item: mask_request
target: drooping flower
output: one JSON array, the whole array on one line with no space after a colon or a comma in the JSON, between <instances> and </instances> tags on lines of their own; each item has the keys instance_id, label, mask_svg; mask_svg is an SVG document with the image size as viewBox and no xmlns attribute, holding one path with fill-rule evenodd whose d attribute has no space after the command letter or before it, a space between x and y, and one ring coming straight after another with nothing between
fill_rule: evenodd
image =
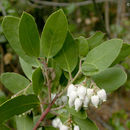
<instances>
[{"instance_id":1,"label":"drooping flower","mask_svg":"<svg viewBox=\"0 0 130 130\"><path fill-rule=\"evenodd\" d=\"M95 95L91 97L91 101L93 105L97 108L99 103L99 97L96 95Z\"/></svg>"},{"instance_id":2,"label":"drooping flower","mask_svg":"<svg viewBox=\"0 0 130 130\"><path fill-rule=\"evenodd\" d=\"M85 96L83 104L83 107L88 107L89 102L90 98L89 100L88 96Z\"/></svg>"},{"instance_id":3,"label":"drooping flower","mask_svg":"<svg viewBox=\"0 0 130 130\"><path fill-rule=\"evenodd\" d=\"M83 86L79 86L77 90L77 94L79 97L79 98L83 100L86 94L86 88Z\"/></svg>"},{"instance_id":4,"label":"drooping flower","mask_svg":"<svg viewBox=\"0 0 130 130\"><path fill-rule=\"evenodd\" d=\"M107 95L105 90L103 89L102 89L98 91L97 94L99 97L103 102L106 101Z\"/></svg>"},{"instance_id":5,"label":"drooping flower","mask_svg":"<svg viewBox=\"0 0 130 130\"><path fill-rule=\"evenodd\" d=\"M78 111L79 111L82 105L82 100L80 98L76 98L74 103L75 107L75 110Z\"/></svg>"},{"instance_id":6,"label":"drooping flower","mask_svg":"<svg viewBox=\"0 0 130 130\"><path fill-rule=\"evenodd\" d=\"M78 89L72 84L70 84L67 90L67 96L69 96L72 91L76 91Z\"/></svg>"}]
</instances>

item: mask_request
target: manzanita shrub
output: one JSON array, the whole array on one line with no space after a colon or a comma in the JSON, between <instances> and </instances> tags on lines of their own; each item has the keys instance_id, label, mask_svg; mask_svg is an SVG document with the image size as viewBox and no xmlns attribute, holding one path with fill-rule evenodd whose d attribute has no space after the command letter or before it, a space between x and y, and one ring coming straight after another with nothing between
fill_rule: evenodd
<instances>
[{"instance_id":1,"label":"manzanita shrub","mask_svg":"<svg viewBox=\"0 0 130 130\"><path fill-rule=\"evenodd\" d=\"M53 130L57 129L64 130L96 130L98 129L94 122L87 117L87 109L93 107L97 109L103 102L107 100L107 94L108 94L116 90L125 83L127 76L123 69L119 65L115 65L127 56L129 52L127 50L130 46L119 39L113 39L104 41L104 33L100 32L97 32L87 39L82 36L74 38L68 28L68 23L64 12L60 9L49 16L43 29L43 31L40 38L34 18L29 14L23 11L21 18L6 16L3 21L3 32L12 47L18 55L21 66L26 76L25 77L19 74L10 72L2 73L0 77L2 83L12 94L10 99L0 105L0 124L4 126L7 121L14 117L16 121L16 126L18 130L34 130L38 129Z\"/></svg>"}]
</instances>

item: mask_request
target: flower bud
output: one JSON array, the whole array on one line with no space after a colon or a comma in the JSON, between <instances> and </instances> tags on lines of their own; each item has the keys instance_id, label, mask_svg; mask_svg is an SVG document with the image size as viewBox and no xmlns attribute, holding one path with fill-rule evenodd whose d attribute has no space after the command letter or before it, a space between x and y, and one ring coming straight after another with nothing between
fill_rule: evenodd
<instances>
[{"instance_id":1,"label":"flower bud","mask_svg":"<svg viewBox=\"0 0 130 130\"><path fill-rule=\"evenodd\" d=\"M79 111L82 105L82 100L80 98L76 98L74 103L75 107L75 110L78 111Z\"/></svg>"},{"instance_id":2,"label":"flower bud","mask_svg":"<svg viewBox=\"0 0 130 130\"><path fill-rule=\"evenodd\" d=\"M77 94L79 97L79 98L83 100L86 94L86 88L83 86L79 86L77 90Z\"/></svg>"},{"instance_id":3,"label":"flower bud","mask_svg":"<svg viewBox=\"0 0 130 130\"><path fill-rule=\"evenodd\" d=\"M77 125L75 125L74 128L74 130L80 130L79 126Z\"/></svg>"},{"instance_id":4,"label":"flower bud","mask_svg":"<svg viewBox=\"0 0 130 130\"><path fill-rule=\"evenodd\" d=\"M69 128L67 126L63 125L61 125L60 128L60 130L69 130Z\"/></svg>"},{"instance_id":5,"label":"flower bud","mask_svg":"<svg viewBox=\"0 0 130 130\"><path fill-rule=\"evenodd\" d=\"M64 104L68 103L67 102L67 96L62 96L61 99Z\"/></svg>"},{"instance_id":6,"label":"flower bud","mask_svg":"<svg viewBox=\"0 0 130 130\"><path fill-rule=\"evenodd\" d=\"M83 104L83 107L88 107L89 102L90 98L89 100L88 96L85 96Z\"/></svg>"},{"instance_id":7,"label":"flower bud","mask_svg":"<svg viewBox=\"0 0 130 130\"><path fill-rule=\"evenodd\" d=\"M94 93L93 89L88 88L87 91L87 96L90 97L94 94Z\"/></svg>"},{"instance_id":8,"label":"flower bud","mask_svg":"<svg viewBox=\"0 0 130 130\"><path fill-rule=\"evenodd\" d=\"M78 89L72 84L70 84L67 91L67 96L69 96L72 91L76 91Z\"/></svg>"},{"instance_id":9,"label":"flower bud","mask_svg":"<svg viewBox=\"0 0 130 130\"><path fill-rule=\"evenodd\" d=\"M62 105L62 101L60 97L59 99L56 100L55 104L59 106Z\"/></svg>"},{"instance_id":10,"label":"flower bud","mask_svg":"<svg viewBox=\"0 0 130 130\"><path fill-rule=\"evenodd\" d=\"M103 102L106 101L107 95L105 90L103 89L102 89L98 91L97 94L99 97Z\"/></svg>"},{"instance_id":11,"label":"flower bud","mask_svg":"<svg viewBox=\"0 0 130 130\"><path fill-rule=\"evenodd\" d=\"M91 101L93 105L97 108L99 103L99 97L96 95L95 95L91 97Z\"/></svg>"}]
</instances>

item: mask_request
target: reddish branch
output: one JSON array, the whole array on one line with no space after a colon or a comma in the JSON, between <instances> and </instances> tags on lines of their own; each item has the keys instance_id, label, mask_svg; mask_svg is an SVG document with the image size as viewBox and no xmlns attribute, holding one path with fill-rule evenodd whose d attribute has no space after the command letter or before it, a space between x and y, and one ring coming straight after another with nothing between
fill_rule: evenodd
<instances>
[{"instance_id":1,"label":"reddish branch","mask_svg":"<svg viewBox=\"0 0 130 130\"><path fill-rule=\"evenodd\" d=\"M46 116L50 111L53 104L54 104L58 97L58 94L53 100L42 114L39 120L34 127L33 130L37 130L37 129L42 121L43 121Z\"/></svg>"}]
</instances>

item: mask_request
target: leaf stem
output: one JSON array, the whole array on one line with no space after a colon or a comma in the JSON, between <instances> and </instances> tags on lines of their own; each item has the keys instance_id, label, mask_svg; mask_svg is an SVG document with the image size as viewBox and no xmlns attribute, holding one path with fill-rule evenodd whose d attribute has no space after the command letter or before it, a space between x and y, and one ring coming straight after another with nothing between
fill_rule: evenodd
<instances>
[{"instance_id":1,"label":"leaf stem","mask_svg":"<svg viewBox=\"0 0 130 130\"><path fill-rule=\"evenodd\" d=\"M25 94L27 90L32 84L31 82L27 87L23 89L11 97L15 97L24 92L24 94Z\"/></svg>"}]
</instances>

